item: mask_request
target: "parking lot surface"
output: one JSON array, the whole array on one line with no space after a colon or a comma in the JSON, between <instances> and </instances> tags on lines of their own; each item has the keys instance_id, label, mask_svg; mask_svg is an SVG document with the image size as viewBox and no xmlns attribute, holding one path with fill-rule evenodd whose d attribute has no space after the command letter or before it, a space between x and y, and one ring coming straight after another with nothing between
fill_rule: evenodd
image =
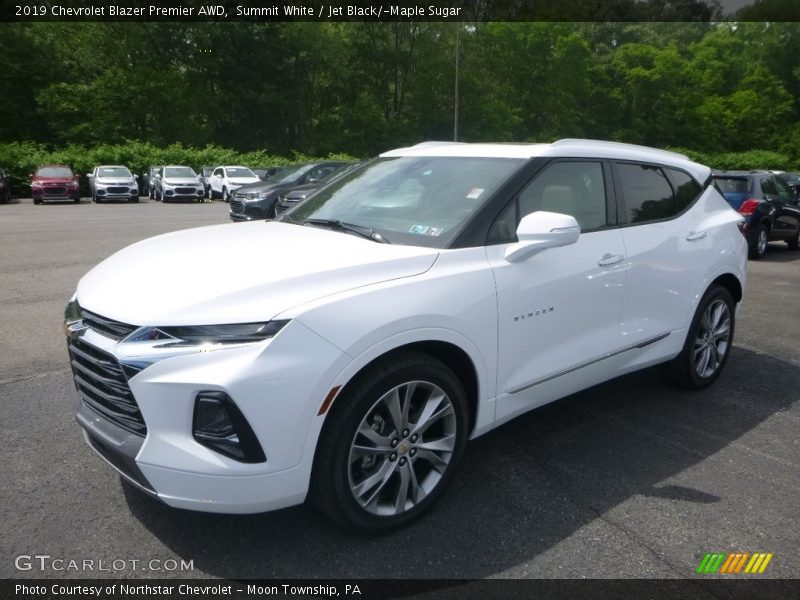
<instances>
[{"instance_id":1,"label":"parking lot surface","mask_svg":"<svg viewBox=\"0 0 800 600\"><path fill-rule=\"evenodd\" d=\"M673 387L658 368L616 379L528 414L472 442L451 488L429 514L409 527L382 537L366 538L338 528L308 506L261 515L231 516L185 512L163 506L126 485L86 447L72 413L73 394L62 327L63 309L81 276L106 256L140 239L178 229L228 222L226 204L164 204L144 199L138 204L67 204L35 206L27 199L0 206L0 328L0 448L3 454L0 488L0 577L162 577L291 578L316 577L365 578L519 578L590 577L691 578L706 552L769 552L775 555L762 577L800 577L800 275L800 254L775 243L763 261L749 263L746 295L738 317L735 347L723 375L709 390L691 393ZM15 556L38 554L67 560L140 561L136 567L107 571L16 569ZM193 571L165 570L141 565L150 561L192 561Z\"/></svg>"}]
</instances>

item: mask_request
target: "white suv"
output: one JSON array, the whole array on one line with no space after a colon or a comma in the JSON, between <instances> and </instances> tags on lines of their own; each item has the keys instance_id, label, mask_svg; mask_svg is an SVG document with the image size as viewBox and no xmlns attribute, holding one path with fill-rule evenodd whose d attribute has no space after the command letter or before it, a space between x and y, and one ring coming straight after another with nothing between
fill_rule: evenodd
<instances>
[{"instance_id":1,"label":"white suv","mask_svg":"<svg viewBox=\"0 0 800 600\"><path fill-rule=\"evenodd\" d=\"M175 507L225 513L260 512L297 504L310 497L335 520L367 531L402 526L431 506L451 479L468 441L531 409L628 372L666 361L680 384L699 390L714 381L724 366L733 340L735 313L745 285L746 243L737 226L742 221L711 184L710 170L677 154L615 143L565 140L551 144L523 145L427 143L386 153L324 188L277 220L181 231L140 242L110 257L83 277L65 313L79 422L91 447L138 488ZM210 243L229 252L196 254Z\"/></svg>"},{"instance_id":2,"label":"white suv","mask_svg":"<svg viewBox=\"0 0 800 600\"><path fill-rule=\"evenodd\" d=\"M241 166L219 166L213 170L212 174L208 177L208 196L211 200L216 197L222 197L225 202L229 202L232 194L235 190L245 185L256 183L261 181L249 168Z\"/></svg>"}]
</instances>

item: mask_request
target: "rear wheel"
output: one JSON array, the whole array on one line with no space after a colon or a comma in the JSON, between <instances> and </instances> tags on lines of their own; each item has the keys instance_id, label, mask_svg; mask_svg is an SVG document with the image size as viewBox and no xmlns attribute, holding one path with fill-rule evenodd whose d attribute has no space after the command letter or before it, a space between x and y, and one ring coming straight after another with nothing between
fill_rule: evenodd
<instances>
[{"instance_id":1,"label":"rear wheel","mask_svg":"<svg viewBox=\"0 0 800 600\"><path fill-rule=\"evenodd\" d=\"M673 376L677 383L688 389L698 390L710 385L719 375L726 363L733 340L735 321L735 308L733 298L727 289L714 284L702 298L692 322L682 351L669 365Z\"/></svg>"},{"instance_id":2,"label":"rear wheel","mask_svg":"<svg viewBox=\"0 0 800 600\"><path fill-rule=\"evenodd\" d=\"M759 224L755 229L753 237L753 242L749 248L749 255L751 259L759 260L763 258L766 253L769 234L768 228L763 224Z\"/></svg>"},{"instance_id":3,"label":"rear wheel","mask_svg":"<svg viewBox=\"0 0 800 600\"><path fill-rule=\"evenodd\" d=\"M468 409L463 386L448 367L436 359L420 353L408 352L393 356L374 364L354 379L336 400L320 436L311 482L310 496L319 508L343 526L369 532L382 532L401 526L418 517L436 501L451 480L465 447L468 423Z\"/></svg>"}]
</instances>

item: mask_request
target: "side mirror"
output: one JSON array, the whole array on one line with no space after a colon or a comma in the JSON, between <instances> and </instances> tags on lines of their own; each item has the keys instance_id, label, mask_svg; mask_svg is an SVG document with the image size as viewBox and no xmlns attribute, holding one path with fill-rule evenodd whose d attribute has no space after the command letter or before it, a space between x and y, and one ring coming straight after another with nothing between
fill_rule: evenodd
<instances>
[{"instance_id":1,"label":"side mirror","mask_svg":"<svg viewBox=\"0 0 800 600\"><path fill-rule=\"evenodd\" d=\"M92 178L94 177L93 173L88 173L86 174L87 178Z\"/></svg>"},{"instance_id":2,"label":"side mirror","mask_svg":"<svg viewBox=\"0 0 800 600\"><path fill-rule=\"evenodd\" d=\"M519 242L510 246L505 253L505 259L509 262L521 262L549 248L561 247L573 244L578 240L580 233L580 227L573 216L543 211L537 211L522 218L516 232Z\"/></svg>"}]
</instances>

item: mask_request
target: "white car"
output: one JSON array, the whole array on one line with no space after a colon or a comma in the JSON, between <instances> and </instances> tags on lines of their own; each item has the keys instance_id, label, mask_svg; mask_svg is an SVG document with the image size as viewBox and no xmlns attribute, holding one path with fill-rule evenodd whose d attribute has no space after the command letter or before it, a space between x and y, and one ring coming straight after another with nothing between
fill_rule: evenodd
<instances>
[{"instance_id":1,"label":"white car","mask_svg":"<svg viewBox=\"0 0 800 600\"><path fill-rule=\"evenodd\" d=\"M213 170L212 174L208 177L208 197L212 199L216 197L222 197L225 202L229 202L233 192L244 185L262 182L249 168L241 166L219 166Z\"/></svg>"},{"instance_id":2,"label":"white car","mask_svg":"<svg viewBox=\"0 0 800 600\"><path fill-rule=\"evenodd\" d=\"M102 165L94 168L92 172L87 174L90 186L92 201L96 203L109 200L124 200L130 202L139 202L138 178L127 167L120 165Z\"/></svg>"},{"instance_id":3,"label":"white car","mask_svg":"<svg viewBox=\"0 0 800 600\"><path fill-rule=\"evenodd\" d=\"M308 496L339 523L370 531L401 526L432 506L452 477L467 442L522 413L617 376L666 361L680 384L699 390L715 380L724 366L733 341L735 314L745 286L746 244L738 226L742 220L711 184L710 169L673 153L609 142L564 140L535 145L430 143L388 152L323 189L275 221L177 231L138 243L113 255L83 277L65 312L79 421L89 445L134 485L173 507L224 513L261 512L302 503ZM226 248L226 253L205 252L209 246Z\"/></svg>"},{"instance_id":4,"label":"white car","mask_svg":"<svg viewBox=\"0 0 800 600\"><path fill-rule=\"evenodd\" d=\"M205 193L203 183L191 167L171 165L158 169L153 182L153 194L155 199L165 202L173 200L187 199L199 201L203 200Z\"/></svg>"}]
</instances>

